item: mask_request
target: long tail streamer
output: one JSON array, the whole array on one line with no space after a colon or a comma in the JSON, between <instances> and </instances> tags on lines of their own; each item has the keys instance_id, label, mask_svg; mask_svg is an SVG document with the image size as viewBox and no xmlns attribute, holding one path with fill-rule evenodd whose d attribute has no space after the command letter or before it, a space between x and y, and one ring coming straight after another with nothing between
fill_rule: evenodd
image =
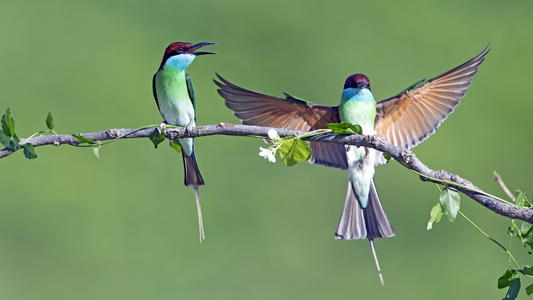
<instances>
[{"instance_id":1,"label":"long tail streamer","mask_svg":"<svg viewBox=\"0 0 533 300\"><path fill-rule=\"evenodd\" d=\"M199 188L200 187L196 186L191 187L193 188L195 196L197 210L198 218L199 230L200 242L204 241L205 239L205 234L203 220L202 207L201 209L200 196Z\"/></svg>"},{"instance_id":2,"label":"long tail streamer","mask_svg":"<svg viewBox=\"0 0 533 300\"><path fill-rule=\"evenodd\" d=\"M373 239L369 239L369 241L371 248L373 256L376 266L379 278L381 285L384 285L384 280L383 276L379 262L376 252Z\"/></svg>"}]
</instances>

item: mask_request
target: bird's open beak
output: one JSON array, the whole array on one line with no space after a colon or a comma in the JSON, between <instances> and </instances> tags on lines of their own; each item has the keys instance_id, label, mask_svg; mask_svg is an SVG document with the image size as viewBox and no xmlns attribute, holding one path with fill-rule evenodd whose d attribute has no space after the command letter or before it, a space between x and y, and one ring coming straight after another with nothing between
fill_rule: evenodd
<instances>
[{"instance_id":1,"label":"bird's open beak","mask_svg":"<svg viewBox=\"0 0 533 300\"><path fill-rule=\"evenodd\" d=\"M213 42L203 42L191 46L190 48L189 46L189 51L191 51L191 54L198 56L200 55L215 54L216 54L215 52L203 51L194 51L200 48L209 45L213 45L217 43Z\"/></svg>"}]
</instances>

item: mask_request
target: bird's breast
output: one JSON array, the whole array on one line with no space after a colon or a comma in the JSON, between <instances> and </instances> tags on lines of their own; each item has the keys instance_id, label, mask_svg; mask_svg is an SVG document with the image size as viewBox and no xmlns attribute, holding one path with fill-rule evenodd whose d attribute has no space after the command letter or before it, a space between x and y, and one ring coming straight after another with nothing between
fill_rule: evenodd
<instances>
[{"instance_id":1,"label":"bird's breast","mask_svg":"<svg viewBox=\"0 0 533 300\"><path fill-rule=\"evenodd\" d=\"M367 135L371 135L375 133L375 129L376 105L373 99L370 101L357 101L351 100L345 101L340 105L339 109L339 113L341 121L346 123L357 124L361 126L363 130L363 134Z\"/></svg>"},{"instance_id":2,"label":"bird's breast","mask_svg":"<svg viewBox=\"0 0 533 300\"><path fill-rule=\"evenodd\" d=\"M170 124L182 126L186 126L193 117L194 115L194 108L189 97L185 76L185 72L168 68L164 68L156 74L155 87L155 91L157 95L157 99L162 117Z\"/></svg>"}]
</instances>

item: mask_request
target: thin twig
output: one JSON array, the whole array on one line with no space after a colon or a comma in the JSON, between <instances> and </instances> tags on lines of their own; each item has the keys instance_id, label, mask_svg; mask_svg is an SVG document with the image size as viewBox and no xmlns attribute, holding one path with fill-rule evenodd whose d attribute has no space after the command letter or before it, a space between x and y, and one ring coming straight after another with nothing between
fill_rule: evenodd
<instances>
[{"instance_id":1,"label":"thin twig","mask_svg":"<svg viewBox=\"0 0 533 300\"><path fill-rule=\"evenodd\" d=\"M515 197L508 188L504 182L500 174L495 171L493 171L493 174L496 181L504 192L512 201L514 203L516 202L516 198Z\"/></svg>"},{"instance_id":2,"label":"thin twig","mask_svg":"<svg viewBox=\"0 0 533 300\"><path fill-rule=\"evenodd\" d=\"M518 206L500 201L498 197L488 194L477 187L471 182L457 175L444 170L432 170L416 157L412 151L391 144L376 136L346 135L333 135L328 133L301 138L309 141L329 143L336 143L368 147L388 154L405 167L418 173L421 180L445 186L451 186L497 214L514 219L519 219L533 224L533 209ZM201 126L186 130L182 128L165 128L166 137L173 140L177 138L192 137L200 137L214 135L250 136L267 137L269 128L277 131L280 137L292 136L309 134L309 132L268 127L225 124ZM97 132L86 133L81 135L94 141L116 140L120 135L127 139L136 138L148 138L154 128L145 128L129 134L134 129L110 129ZM34 137L30 140L34 147L49 145L59 146L65 144L80 145L80 142L71 135L43 135ZM4 148L0 153L0 158L11 155L14 151Z\"/></svg>"}]
</instances>

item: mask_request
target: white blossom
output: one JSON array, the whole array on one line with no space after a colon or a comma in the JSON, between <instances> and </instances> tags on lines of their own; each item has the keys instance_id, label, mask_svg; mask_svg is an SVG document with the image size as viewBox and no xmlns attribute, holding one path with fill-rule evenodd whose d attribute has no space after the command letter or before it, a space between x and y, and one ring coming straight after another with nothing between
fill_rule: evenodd
<instances>
[{"instance_id":1,"label":"white blossom","mask_svg":"<svg viewBox=\"0 0 533 300\"><path fill-rule=\"evenodd\" d=\"M259 156L260 156L272 163L275 163L276 161L275 154L273 150L271 149L260 147L258 148L260 149Z\"/></svg>"},{"instance_id":2,"label":"white blossom","mask_svg":"<svg viewBox=\"0 0 533 300\"><path fill-rule=\"evenodd\" d=\"M276 140L280 138L280 137L277 132L277 131L273 129L269 129L267 133L269 138L272 140Z\"/></svg>"}]
</instances>

